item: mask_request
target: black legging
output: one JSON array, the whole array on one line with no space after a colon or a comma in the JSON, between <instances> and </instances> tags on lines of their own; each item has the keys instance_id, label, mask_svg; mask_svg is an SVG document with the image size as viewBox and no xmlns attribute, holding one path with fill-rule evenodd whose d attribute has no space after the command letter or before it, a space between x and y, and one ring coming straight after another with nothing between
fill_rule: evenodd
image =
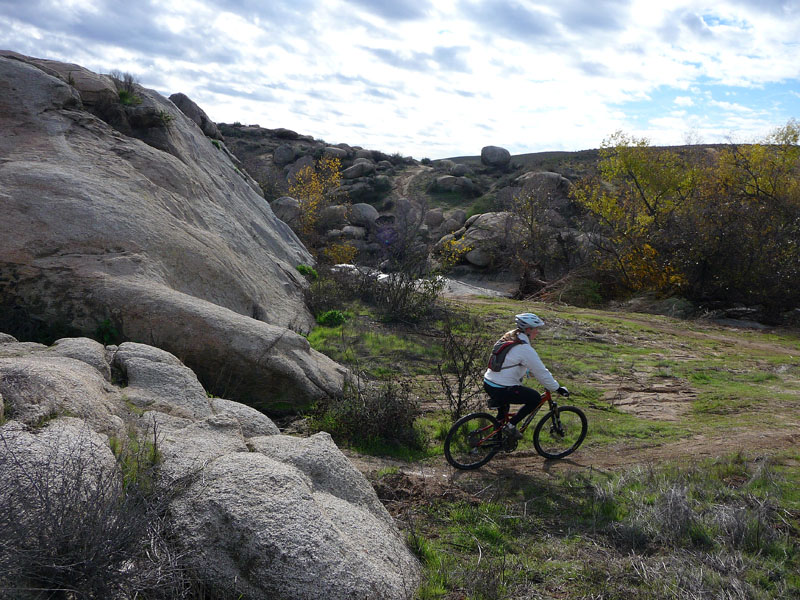
<instances>
[{"instance_id":1,"label":"black legging","mask_svg":"<svg viewBox=\"0 0 800 600\"><path fill-rule=\"evenodd\" d=\"M497 420L502 420L508 412L510 404L521 404L523 405L516 414L511 418L510 422L515 425L523 419L535 409L541 400L541 396L539 392L535 390L524 386L518 385L510 387L499 388L491 386L484 382L484 389L498 408Z\"/></svg>"}]
</instances>

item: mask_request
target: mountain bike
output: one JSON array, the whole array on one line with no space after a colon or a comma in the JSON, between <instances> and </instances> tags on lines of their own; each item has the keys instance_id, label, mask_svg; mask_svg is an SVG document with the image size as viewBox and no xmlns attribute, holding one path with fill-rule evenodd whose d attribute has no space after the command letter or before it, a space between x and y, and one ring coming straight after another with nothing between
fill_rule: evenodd
<instances>
[{"instance_id":1,"label":"mountain bike","mask_svg":"<svg viewBox=\"0 0 800 600\"><path fill-rule=\"evenodd\" d=\"M510 452L517 448L518 440L512 438L503 431L504 427L516 413L507 412L503 419L499 420L491 414L479 412L466 415L455 422L449 431L444 442L444 453L448 462L456 468L464 470L475 469L487 463L500 451ZM536 424L533 434L533 443L538 454L549 459L563 458L575 451L581 444L586 436L588 425L586 416L579 408L572 406L560 407L547 390L543 395L540 403L517 427L520 433L524 433L541 407L547 403L550 409Z\"/></svg>"}]
</instances>

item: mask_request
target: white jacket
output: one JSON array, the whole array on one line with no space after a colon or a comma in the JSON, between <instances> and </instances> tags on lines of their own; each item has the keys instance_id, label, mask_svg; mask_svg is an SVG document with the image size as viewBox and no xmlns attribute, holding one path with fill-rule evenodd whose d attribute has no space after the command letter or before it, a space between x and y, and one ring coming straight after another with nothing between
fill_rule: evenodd
<instances>
[{"instance_id":1,"label":"white jacket","mask_svg":"<svg viewBox=\"0 0 800 600\"><path fill-rule=\"evenodd\" d=\"M559 388L559 384L545 366L534 348L530 345L530 341L524 333L519 333L518 337L523 343L512 346L508 352L503 363L503 369L498 372L488 369L484 375L484 379L497 385L509 387L520 385L528 370L546 388L552 392Z\"/></svg>"}]
</instances>

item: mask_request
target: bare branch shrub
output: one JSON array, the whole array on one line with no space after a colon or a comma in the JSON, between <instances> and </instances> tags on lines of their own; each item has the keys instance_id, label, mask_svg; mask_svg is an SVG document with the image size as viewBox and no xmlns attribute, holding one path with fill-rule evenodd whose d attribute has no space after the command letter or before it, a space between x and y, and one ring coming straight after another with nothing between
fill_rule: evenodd
<instances>
[{"instance_id":1,"label":"bare branch shrub","mask_svg":"<svg viewBox=\"0 0 800 600\"><path fill-rule=\"evenodd\" d=\"M421 444L420 432L415 428L414 423L419 414L419 403L411 392L411 382L406 380L391 380L379 383L354 381L350 380L341 396L327 399L318 403L312 418L315 429L329 432L337 441L358 444L368 444L381 443L397 444L410 448L418 448Z\"/></svg>"},{"instance_id":2,"label":"bare branch shrub","mask_svg":"<svg viewBox=\"0 0 800 600\"><path fill-rule=\"evenodd\" d=\"M383 312L387 320L411 322L416 322L431 313L440 295L445 283L443 279L431 274L426 274L420 277L415 276L414 270L402 270L387 274L384 278L380 279L373 288L374 300L377 305Z\"/></svg>"},{"instance_id":3,"label":"bare branch shrub","mask_svg":"<svg viewBox=\"0 0 800 600\"><path fill-rule=\"evenodd\" d=\"M359 299L376 307L386 321L391 321L415 323L429 315L434 311L445 283L444 279L431 272L426 270L424 261L415 260L400 265L399 270L388 273L381 273L366 267L337 268L326 270L320 269L320 278L310 286L307 298L307 303L312 312L316 314L344 306L350 300Z\"/></svg>"},{"instance_id":4,"label":"bare branch shrub","mask_svg":"<svg viewBox=\"0 0 800 600\"><path fill-rule=\"evenodd\" d=\"M749 552L760 552L766 550L776 540L778 536L775 524L778 520L776 514L778 509L767 501L760 500L751 496L749 500L749 506L730 506L720 505L715 509L713 520L722 538L730 547Z\"/></svg>"},{"instance_id":5,"label":"bare branch shrub","mask_svg":"<svg viewBox=\"0 0 800 600\"><path fill-rule=\"evenodd\" d=\"M487 358L491 344L491 339L479 320L473 317L455 315L452 311L447 310L441 324L442 343L445 361L437 365L438 382L446 399L449 412L454 420L469 412L476 407L478 398L482 392L481 382L486 366Z\"/></svg>"},{"instance_id":6,"label":"bare branch shrub","mask_svg":"<svg viewBox=\"0 0 800 600\"><path fill-rule=\"evenodd\" d=\"M179 566L180 560L168 544L169 529L166 508L169 500L182 483L161 481L158 476L156 441L135 446L120 444L116 461L107 447L98 442L98 436L87 429L76 436L67 429L55 430L52 426L33 432L7 426L0 430L0 588L12 595L0 598L18 598L35 593L36 598L99 598L132 597L145 593L150 598L182 598L191 585ZM135 464L135 472L125 470Z\"/></svg>"}]
</instances>

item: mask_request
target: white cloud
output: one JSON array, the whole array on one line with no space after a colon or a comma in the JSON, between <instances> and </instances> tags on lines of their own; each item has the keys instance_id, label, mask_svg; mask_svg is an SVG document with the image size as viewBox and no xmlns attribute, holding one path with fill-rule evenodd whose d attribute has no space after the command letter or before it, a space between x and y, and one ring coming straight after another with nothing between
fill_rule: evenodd
<instances>
[{"instance_id":1,"label":"white cloud","mask_svg":"<svg viewBox=\"0 0 800 600\"><path fill-rule=\"evenodd\" d=\"M722 0L711 5L694 0L654 3L649 0L566 0L531 3L526 0L400 0L390 3L379 0L274 1L248 0L194 0L121 4L107 0L65 3L0 1L0 37L10 49L27 54L76 62L94 70L126 69L166 94L181 91L193 98L217 121L258 123L266 127L286 127L333 142L346 142L420 157L476 154L485 144L505 145L514 152L595 147L615 129L646 133L656 143L677 143L690 124L709 142L728 134L733 126L768 125L766 86L793 81L800 88L800 16L795 5L774 0L766 6L742 0ZM709 89L717 84L749 92L728 103L713 101ZM786 120L772 111L775 126Z\"/></svg>"},{"instance_id":2,"label":"white cloud","mask_svg":"<svg viewBox=\"0 0 800 600\"><path fill-rule=\"evenodd\" d=\"M711 100L708 104L713 107L715 107L727 113L734 113L747 115L751 115L755 112L752 108L736 103L721 101Z\"/></svg>"}]
</instances>

